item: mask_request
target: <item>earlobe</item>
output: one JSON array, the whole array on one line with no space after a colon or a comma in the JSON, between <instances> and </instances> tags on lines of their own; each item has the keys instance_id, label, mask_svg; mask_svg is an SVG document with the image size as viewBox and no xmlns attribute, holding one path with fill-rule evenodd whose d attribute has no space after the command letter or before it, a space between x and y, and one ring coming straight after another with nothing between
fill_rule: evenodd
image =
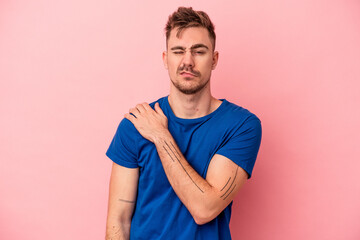
<instances>
[{"instance_id":1,"label":"earlobe","mask_svg":"<svg viewBox=\"0 0 360 240\"><path fill-rule=\"evenodd\" d=\"M167 53L165 50L162 54L163 62L165 69L168 69L167 60Z\"/></svg>"}]
</instances>

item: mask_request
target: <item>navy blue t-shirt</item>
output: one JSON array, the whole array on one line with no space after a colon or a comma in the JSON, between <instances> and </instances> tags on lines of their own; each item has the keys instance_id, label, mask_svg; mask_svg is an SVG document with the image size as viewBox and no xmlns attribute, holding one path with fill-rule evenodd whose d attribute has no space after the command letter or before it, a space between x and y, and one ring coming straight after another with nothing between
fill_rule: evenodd
<instances>
[{"instance_id":1,"label":"navy blue t-shirt","mask_svg":"<svg viewBox=\"0 0 360 240\"><path fill-rule=\"evenodd\" d=\"M231 213L231 203L212 221L203 225L197 225L193 219L190 213L177 196L167 178L158 155L155 145L141 136L132 123L124 118L120 123L115 135L106 153L109 158L119 165L129 168L139 168L138 194L130 231L130 239L167 239L188 240L192 239L215 240L224 240L231 239L229 225ZM219 154L228 158L242 168L251 176L261 141L261 124L259 119L249 111L224 99L219 107L210 114L200 118L192 119L183 119L175 116L169 104L167 96L157 100L168 120L168 128L184 156L192 167L205 179L210 161L215 154ZM155 101L149 105L154 108Z\"/></svg>"}]
</instances>

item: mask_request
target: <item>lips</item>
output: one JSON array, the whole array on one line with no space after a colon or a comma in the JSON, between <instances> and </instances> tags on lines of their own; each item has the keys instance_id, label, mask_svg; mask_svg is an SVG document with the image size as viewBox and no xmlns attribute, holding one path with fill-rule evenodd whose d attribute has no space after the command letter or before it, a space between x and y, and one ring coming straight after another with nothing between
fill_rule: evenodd
<instances>
[{"instance_id":1,"label":"lips","mask_svg":"<svg viewBox=\"0 0 360 240\"><path fill-rule=\"evenodd\" d=\"M197 76L189 72L181 72L180 75L182 75L184 77L194 77Z\"/></svg>"}]
</instances>

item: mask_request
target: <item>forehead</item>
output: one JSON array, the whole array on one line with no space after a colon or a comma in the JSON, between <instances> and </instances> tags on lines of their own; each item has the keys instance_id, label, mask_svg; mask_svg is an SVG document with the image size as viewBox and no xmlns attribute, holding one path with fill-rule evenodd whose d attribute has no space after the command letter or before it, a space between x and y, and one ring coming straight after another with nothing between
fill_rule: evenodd
<instances>
[{"instance_id":1,"label":"forehead","mask_svg":"<svg viewBox=\"0 0 360 240\"><path fill-rule=\"evenodd\" d=\"M190 48L192 45L197 44L202 44L206 45L210 49L212 49L212 42L209 36L208 30L206 28L200 27L189 27L191 28L186 28L181 31L179 36L177 36L178 30L178 28L173 28L175 29L171 30L169 38L167 44L169 49L172 47L177 46L181 46L186 48Z\"/></svg>"}]
</instances>

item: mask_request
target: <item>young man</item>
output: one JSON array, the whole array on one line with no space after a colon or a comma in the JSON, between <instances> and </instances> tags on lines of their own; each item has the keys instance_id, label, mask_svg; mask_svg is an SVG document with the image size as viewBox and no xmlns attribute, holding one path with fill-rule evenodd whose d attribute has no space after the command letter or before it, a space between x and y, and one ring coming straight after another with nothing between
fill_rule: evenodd
<instances>
[{"instance_id":1,"label":"young man","mask_svg":"<svg viewBox=\"0 0 360 240\"><path fill-rule=\"evenodd\" d=\"M137 105L129 111L121 122L106 154L114 162L111 175L106 239L184 239L188 240L197 239L231 239L229 227L232 200L245 182L251 175L260 144L261 136L261 121L252 113L224 99L218 100L211 95L210 86L211 71L216 67L219 55L215 48L215 38L214 27L206 13L188 8L181 7L170 16L166 28L167 48L163 55L163 60L170 77L170 94L150 104L144 103Z\"/></svg>"}]
</instances>

